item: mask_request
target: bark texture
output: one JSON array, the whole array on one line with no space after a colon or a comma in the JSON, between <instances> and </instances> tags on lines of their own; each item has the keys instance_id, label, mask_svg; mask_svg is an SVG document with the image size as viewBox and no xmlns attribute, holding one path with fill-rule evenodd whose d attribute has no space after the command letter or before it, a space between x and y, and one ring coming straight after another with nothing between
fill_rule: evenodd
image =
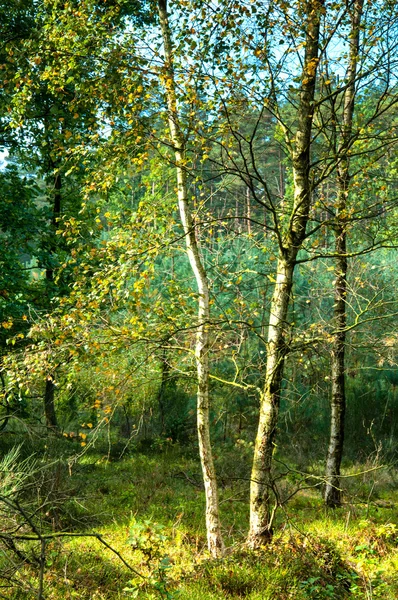
<instances>
[{"instance_id":1,"label":"bark texture","mask_svg":"<svg viewBox=\"0 0 398 600\"><path fill-rule=\"evenodd\" d=\"M167 97L169 129L174 151L177 180L177 192L180 217L185 233L186 249L190 264L195 277L198 289L198 322L195 351L198 384L197 397L197 426L200 455L206 498L206 521L208 548L213 557L221 557L224 553L224 547L219 516L217 483L210 440L209 411L209 321L210 317L209 302L209 290L206 272L201 257L196 236L195 227L189 205L188 196L188 189L185 165L185 144L180 125L177 102L173 63L173 45L168 17L166 0L158 0L158 10L163 40L165 57L164 82Z\"/></svg>"},{"instance_id":2,"label":"bark texture","mask_svg":"<svg viewBox=\"0 0 398 600\"><path fill-rule=\"evenodd\" d=\"M352 139L352 130L355 100L355 84L359 54L360 34L360 26L363 8L363 0L356 0L353 4L351 10L351 31L349 43L349 62L347 72L348 84L344 94L344 102L342 120L342 131L341 142L337 152L336 160L338 165L338 192L335 230L335 247L336 257L334 303L334 325L336 332L333 343L332 352L331 378L332 382L331 401L331 425L326 464L325 504L331 508L341 506L340 470L343 451L346 402L345 385L346 312L347 276L347 206L350 176L349 169L349 157L348 153Z\"/></svg>"},{"instance_id":3,"label":"bark texture","mask_svg":"<svg viewBox=\"0 0 398 600\"><path fill-rule=\"evenodd\" d=\"M297 254L305 237L311 199L310 168L310 153L314 95L318 62L320 21L323 8L323 1L312 0L307 3L305 53L303 65L301 90L297 116L298 126L292 155L294 190L294 199L289 224L280 246L275 287L271 303L267 345L267 359L264 388L260 401L260 411L259 422L255 445L251 479L250 506L250 527L248 541L250 547L255 548L267 543L272 536L272 457L280 403L281 388L285 358L288 350L287 332L288 328L287 318Z\"/></svg>"}]
</instances>

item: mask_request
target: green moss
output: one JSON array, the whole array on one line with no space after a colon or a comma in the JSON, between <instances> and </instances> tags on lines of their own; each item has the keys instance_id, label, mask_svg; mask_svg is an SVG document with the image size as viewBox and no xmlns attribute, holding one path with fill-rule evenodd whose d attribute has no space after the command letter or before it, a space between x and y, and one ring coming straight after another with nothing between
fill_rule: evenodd
<instances>
[{"instance_id":1,"label":"green moss","mask_svg":"<svg viewBox=\"0 0 398 600\"><path fill-rule=\"evenodd\" d=\"M301 491L278 513L273 543L258 553L243 549L248 521L248 481L244 478L246 459L233 471L243 476L227 479L227 461L220 455L217 463L222 472L220 502L225 538L230 549L228 557L214 562L207 556L204 517L205 502L198 459L176 445L161 453L135 453L118 461L109 461L97 453L86 454L71 470L61 460L56 487L51 488L51 498L65 499L57 504L58 521L53 523L51 515L43 515L48 527L57 526L76 532L101 532L107 542L136 570L147 579L137 577L110 551L93 538L62 538L48 544L44 583L46 599L116 600L133 596L133 592L124 592L126 588L135 589L142 600L162 597L156 586L166 585L168 597L183 600L246 599L250 600L367 599L371 589L374 599L395 600L398 596L396 574L398 567L397 503L398 493L392 490L388 478L380 473L379 498L362 503L354 502L334 511L325 510L318 491ZM18 572L18 581L8 593L11 600L33 597L28 587L37 588L37 567L24 565ZM0 572L5 568L7 559L4 553L0 558ZM156 553L146 547L153 538L156 543ZM164 573L159 567L166 556L168 561ZM352 471L362 470L357 464ZM356 482L359 489L363 481Z\"/></svg>"}]
</instances>

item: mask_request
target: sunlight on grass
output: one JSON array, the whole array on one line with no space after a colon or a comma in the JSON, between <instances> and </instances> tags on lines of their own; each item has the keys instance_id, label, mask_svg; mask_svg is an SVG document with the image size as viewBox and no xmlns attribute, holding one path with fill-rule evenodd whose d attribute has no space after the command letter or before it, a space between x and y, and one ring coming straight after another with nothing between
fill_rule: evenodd
<instances>
[{"instance_id":1,"label":"sunlight on grass","mask_svg":"<svg viewBox=\"0 0 398 600\"><path fill-rule=\"evenodd\" d=\"M376 500L365 503L347 503L340 510L331 511L324 508L320 494L306 491L298 494L278 514L273 542L261 551L249 552L244 547L248 519L247 482L225 480L220 496L225 538L230 546L230 553L224 561L210 560L207 552L203 513L204 497L197 458L186 457L177 447L166 454L138 453L119 461L104 460L98 455L85 455L63 481L64 491L72 490L77 501L69 526L64 515L65 529L82 528L88 533L99 532L120 557L94 538L82 537L56 539L48 543L44 582L47 599L116 600L136 597L146 599L214 600L223 598L257 600L318 599L343 600L347 598L396 600L398 593L396 573L398 568L397 492L390 492L388 504ZM17 595L9 595L10 599L29 598L29 584L34 585L38 575L34 568L26 566L19 574L23 582ZM119 557L140 575L129 570Z\"/></svg>"}]
</instances>

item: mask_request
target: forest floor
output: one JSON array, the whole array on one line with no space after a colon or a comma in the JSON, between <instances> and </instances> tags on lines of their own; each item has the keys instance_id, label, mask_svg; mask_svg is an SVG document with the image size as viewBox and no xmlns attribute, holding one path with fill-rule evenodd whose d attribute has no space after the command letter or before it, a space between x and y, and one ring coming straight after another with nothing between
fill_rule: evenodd
<instances>
[{"instance_id":1,"label":"forest floor","mask_svg":"<svg viewBox=\"0 0 398 600\"><path fill-rule=\"evenodd\" d=\"M46 449L40 460L48 463L37 492L40 497L37 504L43 506L39 522L45 532L99 533L110 549L95 537L55 537L46 539L42 598L49 600L101 600L137 598L150 599L208 600L245 598L252 600L375 598L398 599L398 508L397 471L390 468L356 464L346 468L344 484L347 490L343 507L336 510L325 510L315 476L303 484L295 470L280 487L280 494L289 495L301 486L306 488L296 493L287 504L278 510L273 542L259 552L250 552L244 545L248 522L248 460L227 449L216 458L220 481L220 508L228 554L224 560L211 560L207 554L204 526L204 496L196 450L167 445L162 448L131 452L129 456L112 458L92 449L73 464L66 459L52 463ZM19 565L10 578L10 563L15 564L18 558L11 547L5 554L3 549L0 558L0 597L13 599L36 598L39 575L36 563ZM27 554L40 555L33 542L25 541L18 545Z\"/></svg>"}]
</instances>

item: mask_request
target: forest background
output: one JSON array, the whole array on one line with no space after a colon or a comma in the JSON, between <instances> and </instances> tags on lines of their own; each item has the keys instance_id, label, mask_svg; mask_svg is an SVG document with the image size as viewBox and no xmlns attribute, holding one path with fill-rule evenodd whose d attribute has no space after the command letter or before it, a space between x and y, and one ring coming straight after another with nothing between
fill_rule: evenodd
<instances>
[{"instance_id":1,"label":"forest background","mask_svg":"<svg viewBox=\"0 0 398 600\"><path fill-rule=\"evenodd\" d=\"M0 4L1 33L0 141L4 156L0 176L1 470L0 593L7 598L177 598L397 598L397 373L396 288L398 6L391 2L301 0L285 2L179 0L175 2L3 0Z\"/></svg>"}]
</instances>

